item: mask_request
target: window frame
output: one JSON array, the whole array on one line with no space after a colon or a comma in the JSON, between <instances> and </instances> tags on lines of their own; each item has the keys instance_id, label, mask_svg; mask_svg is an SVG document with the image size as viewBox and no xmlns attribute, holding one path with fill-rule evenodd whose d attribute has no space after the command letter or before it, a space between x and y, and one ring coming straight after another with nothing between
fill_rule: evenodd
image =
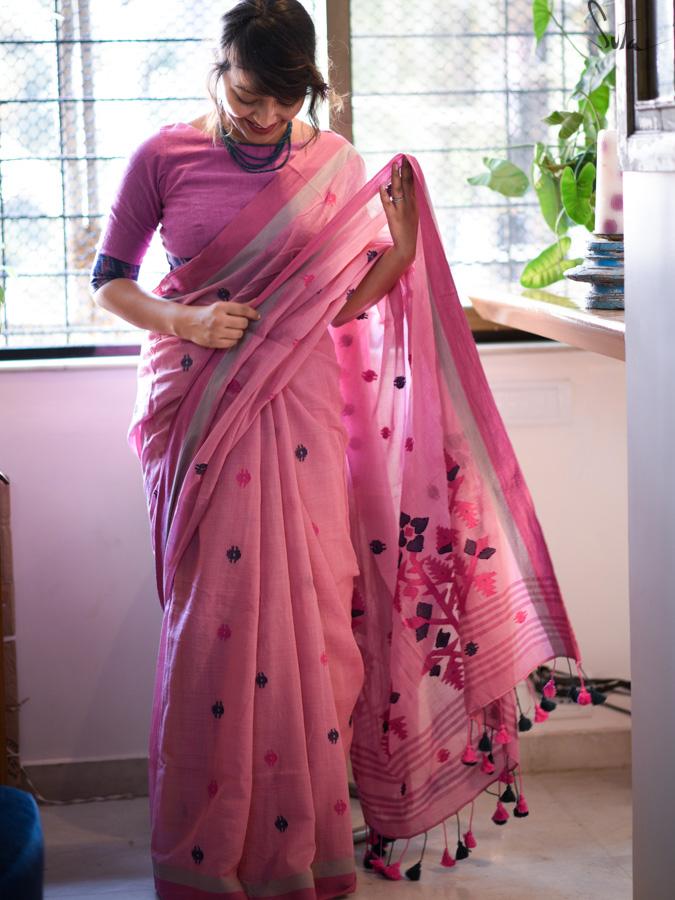
<instances>
[{"instance_id":1,"label":"window frame","mask_svg":"<svg viewBox=\"0 0 675 900\"><path fill-rule=\"evenodd\" d=\"M675 98L640 99L640 94L650 89L651 77L648 54L644 50L648 45L653 3L648 0L622 0L623 23L636 23L633 30L626 24L627 33L617 35L619 46L616 53L618 150L622 171L672 172L675 155ZM634 50L628 45L631 37L642 50ZM624 37L626 46L621 49L621 44Z\"/></svg>"}]
</instances>

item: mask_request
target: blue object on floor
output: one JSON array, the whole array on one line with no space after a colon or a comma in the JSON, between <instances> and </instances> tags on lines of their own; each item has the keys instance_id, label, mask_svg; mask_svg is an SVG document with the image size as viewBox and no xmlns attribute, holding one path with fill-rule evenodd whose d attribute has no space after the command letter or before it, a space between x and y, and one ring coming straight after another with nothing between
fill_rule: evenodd
<instances>
[{"instance_id":1,"label":"blue object on floor","mask_svg":"<svg viewBox=\"0 0 675 900\"><path fill-rule=\"evenodd\" d=\"M6 786L0 786L0 897L4 900L43 900L44 843L38 806L33 796L25 791Z\"/></svg>"}]
</instances>

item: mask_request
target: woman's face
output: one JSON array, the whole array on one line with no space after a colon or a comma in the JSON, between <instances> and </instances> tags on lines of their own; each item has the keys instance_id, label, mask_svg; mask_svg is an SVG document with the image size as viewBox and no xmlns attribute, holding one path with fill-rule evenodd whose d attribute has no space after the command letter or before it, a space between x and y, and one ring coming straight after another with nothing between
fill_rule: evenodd
<instances>
[{"instance_id":1,"label":"woman's face","mask_svg":"<svg viewBox=\"0 0 675 900\"><path fill-rule=\"evenodd\" d=\"M223 91L221 95L224 110L236 129L235 136L250 142L263 144L276 143L282 136L287 125L299 112L303 105L304 97L289 106L283 104L274 97L257 94L248 86L254 84L247 71L234 64L229 70L222 75Z\"/></svg>"}]
</instances>

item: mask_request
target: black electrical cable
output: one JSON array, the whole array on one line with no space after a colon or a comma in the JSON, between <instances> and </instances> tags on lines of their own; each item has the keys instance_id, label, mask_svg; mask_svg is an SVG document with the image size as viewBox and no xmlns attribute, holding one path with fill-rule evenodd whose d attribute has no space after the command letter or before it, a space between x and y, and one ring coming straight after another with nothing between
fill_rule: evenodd
<instances>
[{"instance_id":1,"label":"black electrical cable","mask_svg":"<svg viewBox=\"0 0 675 900\"><path fill-rule=\"evenodd\" d=\"M573 687L579 688L581 683L580 678L576 676L572 676L566 672L543 665L532 672L529 678L535 690L540 693L548 680L553 677L560 688L566 692ZM604 694L616 693L620 696L631 696L631 682L625 679L617 678L583 678L587 689L594 689ZM631 710L606 701L602 704L610 709L623 713L630 716ZM565 702L567 698L563 695L559 699Z\"/></svg>"}]
</instances>

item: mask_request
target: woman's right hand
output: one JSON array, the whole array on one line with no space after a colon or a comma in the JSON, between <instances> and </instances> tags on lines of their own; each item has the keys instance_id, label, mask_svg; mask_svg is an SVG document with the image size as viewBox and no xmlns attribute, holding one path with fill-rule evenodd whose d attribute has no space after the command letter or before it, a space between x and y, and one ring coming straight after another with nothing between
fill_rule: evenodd
<instances>
[{"instance_id":1,"label":"woman's right hand","mask_svg":"<svg viewBox=\"0 0 675 900\"><path fill-rule=\"evenodd\" d=\"M248 304L231 301L219 301L206 306L183 306L175 329L177 336L204 347L223 349L228 349L235 345L243 336L251 320L256 321L261 318L260 314Z\"/></svg>"}]
</instances>

